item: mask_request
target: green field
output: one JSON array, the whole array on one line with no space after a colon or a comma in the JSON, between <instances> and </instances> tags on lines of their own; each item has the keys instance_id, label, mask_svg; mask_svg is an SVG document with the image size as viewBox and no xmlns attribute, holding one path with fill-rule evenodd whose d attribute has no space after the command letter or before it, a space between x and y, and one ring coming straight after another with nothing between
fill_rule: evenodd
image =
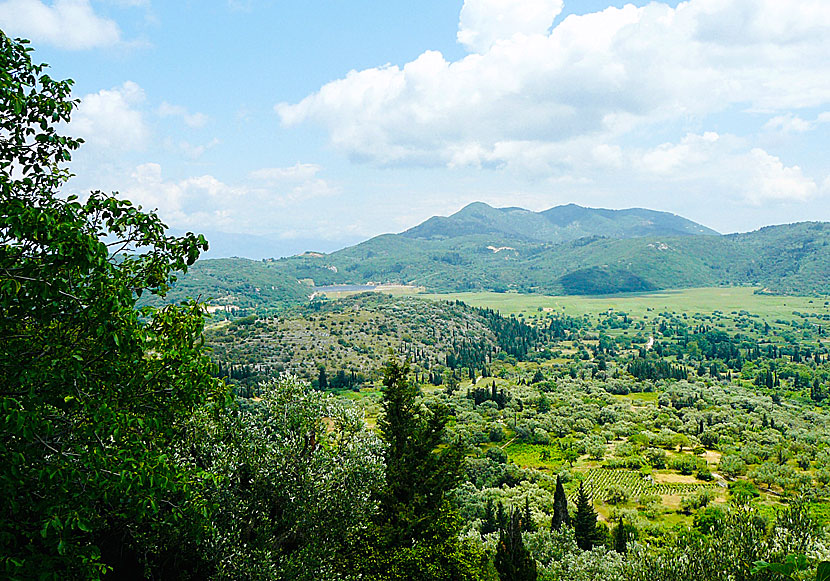
<instances>
[{"instance_id":1,"label":"green field","mask_svg":"<svg viewBox=\"0 0 830 581\"><path fill-rule=\"evenodd\" d=\"M651 312L704 313L720 311L726 314L743 310L764 318L789 320L794 316L793 311L815 314L830 314L829 298L823 298L756 294L756 287L707 287L698 288L618 295L590 296L551 296L513 293L480 292L439 294L421 294L417 296L433 300L461 300L472 306L493 308L506 315L513 314L528 317L553 312L576 316L587 314L593 316L613 310L625 312L634 318L642 318Z\"/></svg>"}]
</instances>

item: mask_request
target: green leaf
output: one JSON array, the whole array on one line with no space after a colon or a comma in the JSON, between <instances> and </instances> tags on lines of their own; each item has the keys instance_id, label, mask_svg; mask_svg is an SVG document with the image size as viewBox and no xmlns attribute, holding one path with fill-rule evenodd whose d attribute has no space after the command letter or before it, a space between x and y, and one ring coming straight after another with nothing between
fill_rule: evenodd
<instances>
[{"instance_id":1,"label":"green leaf","mask_svg":"<svg viewBox=\"0 0 830 581\"><path fill-rule=\"evenodd\" d=\"M816 581L830 581L830 562L826 561L818 563Z\"/></svg>"}]
</instances>

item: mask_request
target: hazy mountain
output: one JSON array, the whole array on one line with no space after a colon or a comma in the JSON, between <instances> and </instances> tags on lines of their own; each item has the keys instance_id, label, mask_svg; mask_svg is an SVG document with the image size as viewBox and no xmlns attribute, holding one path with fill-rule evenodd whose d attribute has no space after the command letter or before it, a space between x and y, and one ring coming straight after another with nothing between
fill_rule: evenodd
<instances>
[{"instance_id":1,"label":"hazy mountain","mask_svg":"<svg viewBox=\"0 0 830 581\"><path fill-rule=\"evenodd\" d=\"M626 238L652 236L719 235L716 231L674 214L638 208L621 210L587 208L573 204L558 206L542 212L535 212L517 207L495 208L481 202L475 202L448 217L434 217L402 233L405 238L431 239L454 238L464 236L485 234L509 237L518 240L558 243L590 236L602 236L614 238Z\"/></svg>"}]
</instances>

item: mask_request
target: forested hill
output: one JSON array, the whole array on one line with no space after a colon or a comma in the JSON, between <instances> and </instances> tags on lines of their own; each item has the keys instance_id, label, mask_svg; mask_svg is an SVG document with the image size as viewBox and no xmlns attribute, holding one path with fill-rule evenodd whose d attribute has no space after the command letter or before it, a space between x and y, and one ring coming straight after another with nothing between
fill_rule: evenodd
<instances>
[{"instance_id":1,"label":"forested hill","mask_svg":"<svg viewBox=\"0 0 830 581\"><path fill-rule=\"evenodd\" d=\"M497 209L477 203L447 218L433 218L399 235L386 234L328 255L304 254L277 262L297 279L311 279L317 284L384 282L416 284L435 291L505 290L559 294L601 294L716 285L758 285L777 293L824 293L830 271L830 223L801 223L763 228L754 232L725 236L677 216L646 210L595 210L566 205L539 214L515 208Z\"/></svg>"},{"instance_id":2,"label":"forested hill","mask_svg":"<svg viewBox=\"0 0 830 581\"><path fill-rule=\"evenodd\" d=\"M179 274L171 289L163 300L156 297L142 300L141 304L150 304L157 306L164 302L176 304L188 299L196 299L209 303L212 309L231 312L237 311L247 312L258 307L278 309L307 302L312 290L307 284L300 283L272 261L257 261L241 258L199 260L184 274Z\"/></svg>"},{"instance_id":3,"label":"forested hill","mask_svg":"<svg viewBox=\"0 0 830 581\"><path fill-rule=\"evenodd\" d=\"M477 202L448 217L434 217L400 234L385 234L330 254L311 252L280 260L256 261L241 259L202 260L175 284L167 300L177 302L187 297L206 299L217 306L274 309L307 302L313 285L385 283L415 284L437 292L490 290L553 294L602 294L723 285L757 285L772 293L797 294L824 294L830 286L830 223L814 222L772 226L748 233L721 235L701 225L672 214L641 209L605 210L566 205L538 213L518 208L495 208Z\"/></svg>"},{"instance_id":4,"label":"forested hill","mask_svg":"<svg viewBox=\"0 0 830 581\"><path fill-rule=\"evenodd\" d=\"M480 201L469 205L449 217L436 216L402 233L403 237L421 239L453 239L482 234L500 236L521 240L556 243L594 236L625 238L652 236L717 235L716 231L671 213L638 208L619 210L588 208L573 204L558 206L539 213L517 207L494 208Z\"/></svg>"}]
</instances>

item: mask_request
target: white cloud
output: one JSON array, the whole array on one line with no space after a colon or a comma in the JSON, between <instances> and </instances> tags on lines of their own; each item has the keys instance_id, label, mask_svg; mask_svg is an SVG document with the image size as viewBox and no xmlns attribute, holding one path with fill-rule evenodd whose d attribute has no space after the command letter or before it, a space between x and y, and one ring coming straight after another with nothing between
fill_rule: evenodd
<instances>
[{"instance_id":1,"label":"white cloud","mask_svg":"<svg viewBox=\"0 0 830 581\"><path fill-rule=\"evenodd\" d=\"M50 5L38 0L7 0L0 3L0 26L7 34L24 37L38 43L47 43L64 49L79 50L116 45L120 42L120 29L114 21L97 15L87 0L56 0Z\"/></svg>"},{"instance_id":2,"label":"white cloud","mask_svg":"<svg viewBox=\"0 0 830 581\"><path fill-rule=\"evenodd\" d=\"M813 124L795 115L789 113L785 115L775 116L765 123L764 129L768 131L775 131L783 133L802 133L812 130Z\"/></svg>"},{"instance_id":3,"label":"white cloud","mask_svg":"<svg viewBox=\"0 0 830 581\"><path fill-rule=\"evenodd\" d=\"M145 93L139 85L131 81L127 81L121 86L84 96L71 122L71 131L91 145L122 150L140 149L145 146L149 136L149 131L140 107L145 100Z\"/></svg>"},{"instance_id":4,"label":"white cloud","mask_svg":"<svg viewBox=\"0 0 830 581\"><path fill-rule=\"evenodd\" d=\"M514 0L465 0L461 12L457 40L471 51L486 52L498 41L508 39L516 35L546 34L563 7L563 0L525 0L521 2Z\"/></svg>"},{"instance_id":5,"label":"white cloud","mask_svg":"<svg viewBox=\"0 0 830 581\"><path fill-rule=\"evenodd\" d=\"M755 148L745 157L749 172L749 181L746 187L747 199L751 202L758 204L768 201L780 201L784 202L799 201L805 201L816 195L819 189L814 180L804 176L799 165L786 167L779 158L771 155L759 148Z\"/></svg>"},{"instance_id":6,"label":"white cloud","mask_svg":"<svg viewBox=\"0 0 830 581\"><path fill-rule=\"evenodd\" d=\"M293 166L282 168L264 168L251 172L251 177L256 180L271 184L280 184L302 182L315 178L316 174L321 171L321 166L314 164L302 163L298 163Z\"/></svg>"},{"instance_id":7,"label":"white cloud","mask_svg":"<svg viewBox=\"0 0 830 581\"><path fill-rule=\"evenodd\" d=\"M788 120L790 131L804 127L795 116L786 117L792 108L819 107L830 101L830 3L820 0L783 3L778 0L688 0L674 8L655 2L639 8L632 5L579 16L570 15L548 32L558 2L509 2L505 0L482 0L464 3L458 39L479 52L448 62L440 52L426 51L410 63L355 71L329 83L297 103L275 105L284 126L312 122L327 128L333 144L351 157L381 165L400 164L444 165L453 167L536 163L546 153L566 153L574 142L588 156L601 144L614 145L628 135L659 123L681 122L732 109L765 111ZM663 163L670 163L668 151L663 153ZM565 155L578 164L573 154Z\"/></svg>"},{"instance_id":8,"label":"white cloud","mask_svg":"<svg viewBox=\"0 0 830 581\"><path fill-rule=\"evenodd\" d=\"M805 175L798 165L786 166L780 158L760 148L747 146L746 140L730 135L719 135L713 132L707 132L701 135L688 134L678 143L665 143L653 149L630 153L626 166L631 171L623 178L630 183L684 184L697 191L719 192L723 202L727 198L740 204L758 205L769 202L784 203L807 201L820 193L819 187L813 179Z\"/></svg>"},{"instance_id":9,"label":"white cloud","mask_svg":"<svg viewBox=\"0 0 830 581\"><path fill-rule=\"evenodd\" d=\"M262 234L273 233L293 220L295 213L304 211L304 207L309 200L337 195L339 190L317 175L322 169L314 164L300 164L287 168L266 168L252 172L246 181L236 184L228 184L209 174L176 180L165 179L160 164L146 163L136 167L120 191L125 197L147 209L157 209L162 219L172 227L184 229L211 229Z\"/></svg>"},{"instance_id":10,"label":"white cloud","mask_svg":"<svg viewBox=\"0 0 830 581\"><path fill-rule=\"evenodd\" d=\"M677 171L682 167L696 166L710 160L713 152L717 147L720 136L714 132L707 132L702 135L687 134L679 144L665 143L650 151L643 154L639 161L644 170L657 174L670 174Z\"/></svg>"},{"instance_id":11,"label":"white cloud","mask_svg":"<svg viewBox=\"0 0 830 581\"><path fill-rule=\"evenodd\" d=\"M184 140L180 141L175 148L179 150L186 158L193 160L199 159L204 153L220 144L221 142L218 138L214 138L207 142L196 145Z\"/></svg>"},{"instance_id":12,"label":"white cloud","mask_svg":"<svg viewBox=\"0 0 830 581\"><path fill-rule=\"evenodd\" d=\"M165 101L157 108L157 113L161 118L174 117L179 117L188 126L192 128L199 128L204 126L208 120L208 116L200 112L190 113L185 107L177 105L173 105Z\"/></svg>"}]
</instances>

